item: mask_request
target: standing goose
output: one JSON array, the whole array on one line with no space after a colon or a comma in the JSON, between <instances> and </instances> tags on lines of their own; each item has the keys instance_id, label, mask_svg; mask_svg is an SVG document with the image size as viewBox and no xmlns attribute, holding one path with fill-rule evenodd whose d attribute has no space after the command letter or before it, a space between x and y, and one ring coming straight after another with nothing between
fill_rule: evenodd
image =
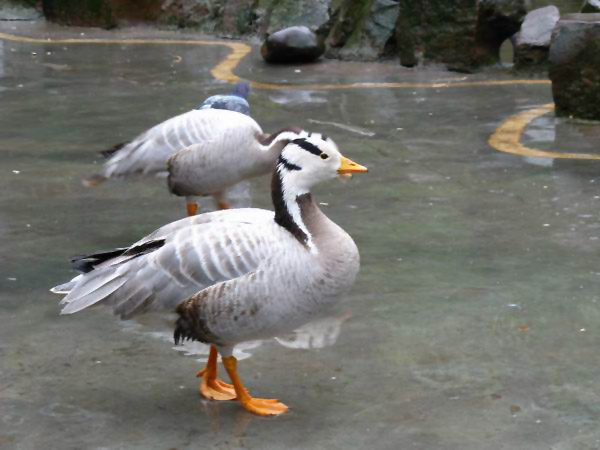
<instances>
[{"instance_id":1,"label":"standing goose","mask_svg":"<svg viewBox=\"0 0 600 450\"><path fill-rule=\"evenodd\" d=\"M110 178L130 176L136 174L145 175L163 173L167 171L167 161L172 154L193 144L212 142L219 135L213 130L224 117L217 113L211 121L211 114L225 110L230 110L245 115L249 115L249 106L246 98L249 91L249 83L241 82L235 85L230 95L220 95L209 97L197 109L178 115L155 126L138 136L130 142L117 145L100 153L108 158L100 171L84 180L84 184L88 186L95 186ZM225 179L223 183L218 183L209 194L222 198L222 192L218 191L229 187L236 183L228 183ZM235 116L229 116L230 123L228 129L234 129L236 122ZM214 143L213 153L218 154L218 142ZM229 206L224 202L220 202L219 207L224 208ZM254 137L246 134L246 139ZM202 176L202 172L197 175Z\"/></svg>"},{"instance_id":2,"label":"standing goose","mask_svg":"<svg viewBox=\"0 0 600 450\"><path fill-rule=\"evenodd\" d=\"M241 342L272 337L291 331L315 318L351 287L359 268L359 253L351 237L322 213L310 194L311 186L342 174L368 170L342 156L333 141L319 134L289 140L278 158L272 181L272 198L275 212L252 208L217 211L183 219L164 226L130 247L77 258L74 263L83 273L69 282L51 289L54 293L67 294L62 301L64 314L74 313L98 303L108 304L124 319L149 310L176 310L179 316L174 335L176 344L187 338L212 344L207 367L197 374L203 378L200 388L203 397L216 400L238 399L245 409L259 415L278 415L288 410L287 406L274 400L265 400L251 397L243 386L237 373L237 360L232 355L234 347ZM226 384L217 378L217 353L220 353L233 385Z\"/></svg>"},{"instance_id":3,"label":"standing goose","mask_svg":"<svg viewBox=\"0 0 600 450\"><path fill-rule=\"evenodd\" d=\"M203 132L203 139L192 145L175 152L167 161L169 192L186 198L188 215L194 215L198 208L197 197L210 195L214 197L220 209L229 209L224 193L227 189L244 180L272 172L283 145L291 137L301 137L308 134L296 128L284 129L270 135L264 134L258 123L249 117L235 112L224 110L202 110L197 112L195 122Z\"/></svg>"}]
</instances>

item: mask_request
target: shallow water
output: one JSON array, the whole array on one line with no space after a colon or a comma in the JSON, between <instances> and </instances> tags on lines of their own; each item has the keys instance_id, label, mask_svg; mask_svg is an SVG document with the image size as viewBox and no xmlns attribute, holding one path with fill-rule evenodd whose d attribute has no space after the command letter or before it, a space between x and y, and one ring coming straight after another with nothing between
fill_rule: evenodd
<instances>
[{"instance_id":1,"label":"shallow water","mask_svg":"<svg viewBox=\"0 0 600 450\"><path fill-rule=\"evenodd\" d=\"M100 163L94 153L132 136L163 119L192 108L205 97L227 89L208 72L227 52L221 47L34 44L0 41L0 344L0 447L19 449L323 448L434 449L592 449L600 447L597 352L600 341L600 300L597 249L600 244L600 162L523 157L498 152L487 145L488 136L508 116L552 101L549 85L470 86L461 88L254 90L250 99L254 116L266 131L294 124L331 135L346 155L370 168L370 173L347 182L319 186L315 193L325 212L353 236L361 252L362 266L356 285L338 313L292 336L245 346L240 373L254 395L279 398L291 406L291 413L271 420L245 414L236 403L217 404L199 399L195 374L207 349L199 345L173 351L165 320L153 317L122 323L101 307L70 316L59 316L58 298L47 289L71 276L67 260L75 254L125 245L184 214L183 202L167 193L163 179L144 179L110 182L96 189L84 189L79 181ZM501 72L467 76L430 70L407 70L397 66L333 62L297 67L266 68L255 50L236 71L246 79L304 83L370 81L428 82L454 80L512 79ZM573 123L544 116L531 123L522 139L526 145L558 152L597 152L599 125ZM31 35L120 37L141 36L180 38L195 36L143 30L108 32L2 24L0 31ZM251 181L252 204L269 208L268 178Z\"/></svg>"}]
</instances>

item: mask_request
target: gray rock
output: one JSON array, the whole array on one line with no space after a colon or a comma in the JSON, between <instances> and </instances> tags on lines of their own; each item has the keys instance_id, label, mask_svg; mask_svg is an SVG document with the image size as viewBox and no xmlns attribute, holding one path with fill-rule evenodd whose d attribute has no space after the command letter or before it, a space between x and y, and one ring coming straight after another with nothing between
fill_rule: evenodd
<instances>
[{"instance_id":1,"label":"gray rock","mask_svg":"<svg viewBox=\"0 0 600 450\"><path fill-rule=\"evenodd\" d=\"M557 116L569 116L591 120L600 120L600 14L570 14L560 19L553 32L549 56L549 73L552 84L552 90Z\"/></svg>"},{"instance_id":2,"label":"gray rock","mask_svg":"<svg viewBox=\"0 0 600 450\"><path fill-rule=\"evenodd\" d=\"M532 11L527 14L524 20L520 31L517 36L517 46L525 44L533 46L550 46L552 30L560 18L560 14L558 8L554 6L548 6L546 7L537 9Z\"/></svg>"},{"instance_id":3,"label":"gray rock","mask_svg":"<svg viewBox=\"0 0 600 450\"><path fill-rule=\"evenodd\" d=\"M530 12L526 15L520 30L516 37L515 55L514 59L515 63L515 68L519 70L524 69L545 68L547 64L549 50L552 32L560 17L559 9L554 6L548 6L546 7L537 9Z\"/></svg>"},{"instance_id":4,"label":"gray rock","mask_svg":"<svg viewBox=\"0 0 600 450\"><path fill-rule=\"evenodd\" d=\"M583 4L581 9L581 13L600 13L600 0L585 0Z\"/></svg>"},{"instance_id":5,"label":"gray rock","mask_svg":"<svg viewBox=\"0 0 600 450\"><path fill-rule=\"evenodd\" d=\"M303 26L294 26L279 31L272 34L267 37L261 48L261 55L266 62L273 63L303 63L313 61L317 59L323 54L325 49L323 40L319 37L307 27Z\"/></svg>"}]
</instances>

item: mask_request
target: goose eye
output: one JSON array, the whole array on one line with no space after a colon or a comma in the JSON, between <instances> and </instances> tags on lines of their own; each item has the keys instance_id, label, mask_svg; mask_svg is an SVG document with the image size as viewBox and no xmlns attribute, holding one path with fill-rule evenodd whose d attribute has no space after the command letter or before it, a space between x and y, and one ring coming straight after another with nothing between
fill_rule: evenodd
<instances>
[{"instance_id":1,"label":"goose eye","mask_svg":"<svg viewBox=\"0 0 600 450\"><path fill-rule=\"evenodd\" d=\"M320 158L321 156L321 159L325 160L329 158L329 155L325 153L321 153Z\"/></svg>"}]
</instances>

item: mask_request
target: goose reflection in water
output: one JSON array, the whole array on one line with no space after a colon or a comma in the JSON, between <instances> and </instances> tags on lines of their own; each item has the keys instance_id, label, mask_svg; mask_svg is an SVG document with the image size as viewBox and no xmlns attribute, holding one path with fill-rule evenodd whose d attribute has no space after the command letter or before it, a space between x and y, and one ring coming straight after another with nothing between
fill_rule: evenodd
<instances>
[{"instance_id":1,"label":"goose reflection in water","mask_svg":"<svg viewBox=\"0 0 600 450\"><path fill-rule=\"evenodd\" d=\"M288 335L275 337L275 341L286 348L297 349L319 349L333 346L337 341L341 333L342 325L352 316L351 311L347 310L333 315L317 319L302 326ZM169 328L173 322L164 320L164 316L158 319L165 327L165 331L145 331L151 328L147 323L150 316L142 316L132 320L122 321L125 331L152 337L171 344L173 340L172 332ZM208 360L210 346L196 341L187 341L182 345L172 347L178 351L183 352L185 356L198 357L196 361L204 363ZM255 340L246 342L236 346L234 354L238 361L252 357L252 351L262 346L265 340ZM139 319L147 319L142 321Z\"/></svg>"}]
</instances>

